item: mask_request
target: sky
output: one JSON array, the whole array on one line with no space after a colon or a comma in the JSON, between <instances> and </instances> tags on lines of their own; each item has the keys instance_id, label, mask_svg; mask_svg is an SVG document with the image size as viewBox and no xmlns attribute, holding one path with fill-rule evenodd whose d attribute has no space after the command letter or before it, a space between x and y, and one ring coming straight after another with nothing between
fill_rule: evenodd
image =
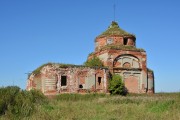
<instances>
[{"instance_id":1,"label":"sky","mask_svg":"<svg viewBox=\"0 0 180 120\"><path fill-rule=\"evenodd\" d=\"M0 86L5 86L16 85L23 89L26 89L27 74L43 64L49 62L63 63L78 64L78 65L82 64L86 61L88 54L94 51L94 39L100 34L105 31L114 19L114 12L113 7L115 3L115 19L119 24L120 27L128 32L136 35L136 47L145 49L147 54L147 65L154 71L155 79L155 92L180 92L180 33L180 0L0 0Z\"/></svg>"}]
</instances>

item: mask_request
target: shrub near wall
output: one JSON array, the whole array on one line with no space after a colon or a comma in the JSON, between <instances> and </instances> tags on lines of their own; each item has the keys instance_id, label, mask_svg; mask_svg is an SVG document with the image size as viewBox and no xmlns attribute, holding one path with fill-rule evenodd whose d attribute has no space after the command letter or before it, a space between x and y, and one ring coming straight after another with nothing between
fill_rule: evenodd
<instances>
[{"instance_id":1,"label":"shrub near wall","mask_svg":"<svg viewBox=\"0 0 180 120\"><path fill-rule=\"evenodd\" d=\"M120 75L114 74L113 74L111 79L110 80L109 90L111 94L116 95L114 94L125 95L127 94L127 91L124 84Z\"/></svg>"}]
</instances>

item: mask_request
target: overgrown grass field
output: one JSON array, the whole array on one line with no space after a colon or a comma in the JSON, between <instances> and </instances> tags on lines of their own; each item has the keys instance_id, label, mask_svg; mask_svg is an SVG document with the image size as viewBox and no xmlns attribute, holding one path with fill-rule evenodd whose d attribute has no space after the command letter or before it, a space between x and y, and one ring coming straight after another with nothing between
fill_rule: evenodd
<instances>
[{"instance_id":1,"label":"overgrown grass field","mask_svg":"<svg viewBox=\"0 0 180 120\"><path fill-rule=\"evenodd\" d=\"M20 119L21 120L180 120L180 93L160 93L152 95L141 94L129 94L126 96L120 96L101 94L63 94L56 96L47 98L37 91L31 91L29 92L20 90L10 94L14 89L3 91L3 90L8 88L0 88L0 119L5 120L13 119L16 120Z\"/></svg>"}]
</instances>

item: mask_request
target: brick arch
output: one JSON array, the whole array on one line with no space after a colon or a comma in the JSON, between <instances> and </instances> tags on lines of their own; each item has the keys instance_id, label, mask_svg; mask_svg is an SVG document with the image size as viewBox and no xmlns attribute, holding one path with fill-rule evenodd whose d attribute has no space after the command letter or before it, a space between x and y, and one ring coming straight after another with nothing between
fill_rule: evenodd
<instances>
[{"instance_id":1,"label":"brick arch","mask_svg":"<svg viewBox=\"0 0 180 120\"><path fill-rule=\"evenodd\" d=\"M133 68L139 68L140 66L140 61L137 57L133 55L126 54L124 55L120 55L115 58L113 62L113 67L123 67L128 68L126 67L130 68L128 67Z\"/></svg>"},{"instance_id":2,"label":"brick arch","mask_svg":"<svg viewBox=\"0 0 180 120\"><path fill-rule=\"evenodd\" d=\"M125 62L123 65L124 68L131 68L131 64L129 62Z\"/></svg>"}]
</instances>

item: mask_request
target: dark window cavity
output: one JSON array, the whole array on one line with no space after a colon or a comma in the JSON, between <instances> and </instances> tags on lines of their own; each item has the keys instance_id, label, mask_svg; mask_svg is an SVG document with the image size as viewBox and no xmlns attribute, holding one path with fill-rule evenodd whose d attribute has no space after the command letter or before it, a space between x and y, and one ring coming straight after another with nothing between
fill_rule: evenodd
<instances>
[{"instance_id":1,"label":"dark window cavity","mask_svg":"<svg viewBox=\"0 0 180 120\"><path fill-rule=\"evenodd\" d=\"M61 86L66 86L67 84L67 76L61 76Z\"/></svg>"},{"instance_id":2,"label":"dark window cavity","mask_svg":"<svg viewBox=\"0 0 180 120\"><path fill-rule=\"evenodd\" d=\"M80 83L79 88L83 88L83 84L82 86Z\"/></svg>"},{"instance_id":3,"label":"dark window cavity","mask_svg":"<svg viewBox=\"0 0 180 120\"><path fill-rule=\"evenodd\" d=\"M124 38L124 45L127 45L128 41L128 38Z\"/></svg>"},{"instance_id":4,"label":"dark window cavity","mask_svg":"<svg viewBox=\"0 0 180 120\"><path fill-rule=\"evenodd\" d=\"M98 83L100 86L101 82L101 77L98 77Z\"/></svg>"}]
</instances>

